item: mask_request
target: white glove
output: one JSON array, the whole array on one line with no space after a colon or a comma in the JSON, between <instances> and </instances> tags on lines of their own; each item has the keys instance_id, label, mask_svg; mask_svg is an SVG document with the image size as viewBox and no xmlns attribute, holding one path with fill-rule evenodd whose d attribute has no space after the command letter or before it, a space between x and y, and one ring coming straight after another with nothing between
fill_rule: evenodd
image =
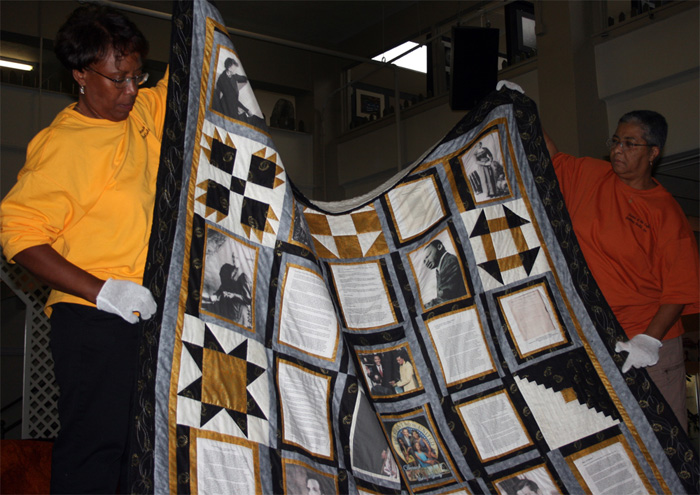
<instances>
[{"instance_id":1,"label":"white glove","mask_svg":"<svg viewBox=\"0 0 700 495\"><path fill-rule=\"evenodd\" d=\"M632 367L638 368L651 366L656 364L659 359L659 349L663 346L662 342L652 337L645 334L638 334L630 340L626 342L618 341L615 347L615 352L629 352L628 356L622 367L621 372L626 373Z\"/></svg>"},{"instance_id":2,"label":"white glove","mask_svg":"<svg viewBox=\"0 0 700 495\"><path fill-rule=\"evenodd\" d=\"M520 92L521 94L525 94L524 89L523 91L522 87L517 84L507 80L502 80L497 82L496 91L500 91L504 86L509 89Z\"/></svg>"},{"instance_id":3,"label":"white glove","mask_svg":"<svg viewBox=\"0 0 700 495\"><path fill-rule=\"evenodd\" d=\"M110 279L105 282L96 299L96 304L98 309L120 316L128 322L132 324L138 322L139 318L138 313L143 321L150 318L156 313L157 305L149 289L130 281Z\"/></svg>"}]
</instances>

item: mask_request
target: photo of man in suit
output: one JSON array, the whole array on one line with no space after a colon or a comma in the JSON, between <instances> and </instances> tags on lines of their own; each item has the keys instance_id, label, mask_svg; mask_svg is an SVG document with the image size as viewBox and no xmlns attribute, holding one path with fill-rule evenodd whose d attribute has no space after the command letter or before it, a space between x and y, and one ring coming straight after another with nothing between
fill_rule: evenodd
<instances>
[{"instance_id":1,"label":"photo of man in suit","mask_svg":"<svg viewBox=\"0 0 700 495\"><path fill-rule=\"evenodd\" d=\"M453 254L447 252L442 241L437 238L427 245L424 252L425 256L423 260L425 267L436 272L437 297L436 297L424 305L429 308L460 297L467 295L467 290L461 268L457 257Z\"/></svg>"},{"instance_id":2,"label":"photo of man in suit","mask_svg":"<svg viewBox=\"0 0 700 495\"><path fill-rule=\"evenodd\" d=\"M382 360L382 356L376 353L373 357L373 364L369 365L367 370L371 383L371 391L372 395L391 395L395 393L393 385L391 383L395 370L394 366L386 367Z\"/></svg>"}]
</instances>

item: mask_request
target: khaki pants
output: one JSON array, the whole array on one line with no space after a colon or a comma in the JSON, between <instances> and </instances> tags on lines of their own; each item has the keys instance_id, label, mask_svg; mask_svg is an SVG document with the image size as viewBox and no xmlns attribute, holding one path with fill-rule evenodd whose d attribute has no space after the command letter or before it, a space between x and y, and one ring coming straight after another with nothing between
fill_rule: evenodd
<instances>
[{"instance_id":1,"label":"khaki pants","mask_svg":"<svg viewBox=\"0 0 700 495\"><path fill-rule=\"evenodd\" d=\"M686 395L685 364L682 340L682 336L664 341L659 353L659 360L657 364L646 369L654 383L660 390L662 394L676 415L683 428L687 433L687 416Z\"/></svg>"}]
</instances>

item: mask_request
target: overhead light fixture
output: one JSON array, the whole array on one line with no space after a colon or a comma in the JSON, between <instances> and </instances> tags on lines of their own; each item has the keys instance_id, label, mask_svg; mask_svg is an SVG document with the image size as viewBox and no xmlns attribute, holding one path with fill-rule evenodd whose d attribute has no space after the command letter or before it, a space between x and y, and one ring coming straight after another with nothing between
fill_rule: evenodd
<instances>
[{"instance_id":1,"label":"overhead light fixture","mask_svg":"<svg viewBox=\"0 0 700 495\"><path fill-rule=\"evenodd\" d=\"M0 67L4 67L7 68L20 70L25 71L29 71L33 70L33 66L29 64L13 61L5 59L0 59Z\"/></svg>"}]
</instances>

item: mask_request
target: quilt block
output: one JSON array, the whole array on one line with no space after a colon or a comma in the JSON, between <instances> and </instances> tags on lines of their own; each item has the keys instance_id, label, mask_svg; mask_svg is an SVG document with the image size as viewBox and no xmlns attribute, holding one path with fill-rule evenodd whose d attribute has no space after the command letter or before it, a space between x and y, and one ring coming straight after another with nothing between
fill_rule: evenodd
<instances>
[{"instance_id":1,"label":"quilt block","mask_svg":"<svg viewBox=\"0 0 700 495\"><path fill-rule=\"evenodd\" d=\"M339 204L313 203L295 190L266 128L236 50L213 6L204 0L175 3L167 117L153 231L145 282L159 300L159 314L144 325L130 490L136 493L354 493L361 494L672 493L698 493L698 456L644 370L619 371L623 359L611 349L624 335L591 277L580 252L545 147L534 103L523 95L506 90L490 94L421 159L373 197ZM229 97L222 106L225 84L236 84L237 103ZM236 73L227 82L225 66L233 58Z\"/></svg>"}]
</instances>

